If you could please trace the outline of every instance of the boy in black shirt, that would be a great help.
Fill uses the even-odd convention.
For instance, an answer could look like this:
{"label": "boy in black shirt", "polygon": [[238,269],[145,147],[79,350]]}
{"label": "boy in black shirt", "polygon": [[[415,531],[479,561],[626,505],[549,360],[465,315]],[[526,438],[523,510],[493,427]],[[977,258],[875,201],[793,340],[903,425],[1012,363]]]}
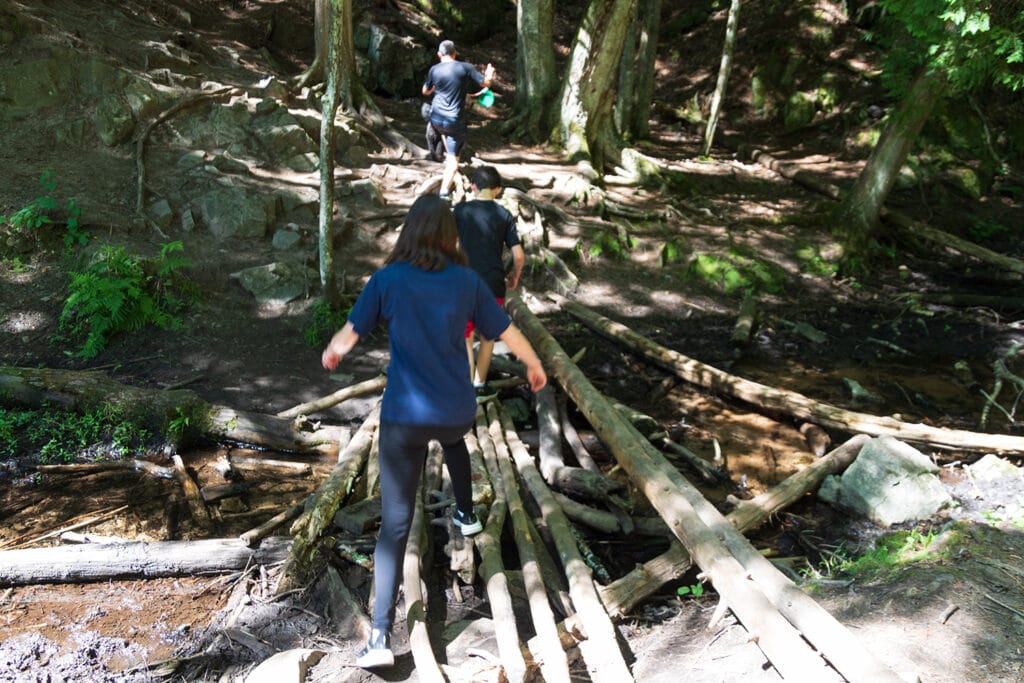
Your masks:
{"label": "boy in black shirt", "polygon": [[[506,209],[495,201],[502,191],[502,180],[498,171],[490,166],[476,168],[471,178],[475,199],[458,205],[454,209],[461,247],[468,257],[470,267],[478,273],[490,288],[499,304],[503,304],[507,289],[516,289],[525,263],[525,253],[520,242],[515,219]],[[478,354],[474,360],[473,348],[475,327],[471,321],[466,328],[466,342],[471,374],[478,395],[487,394],[486,382],[495,341],[480,337]],[[507,246],[512,254],[512,271],[506,275],[503,259],[503,249]]]}

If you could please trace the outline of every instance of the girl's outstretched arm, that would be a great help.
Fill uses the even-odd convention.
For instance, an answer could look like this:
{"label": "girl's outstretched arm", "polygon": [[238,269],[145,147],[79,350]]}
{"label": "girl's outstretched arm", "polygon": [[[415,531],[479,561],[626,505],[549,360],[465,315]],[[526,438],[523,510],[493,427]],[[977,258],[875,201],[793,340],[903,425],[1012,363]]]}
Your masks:
{"label": "girl's outstretched arm", "polygon": [[359,340],[359,334],[355,332],[351,322],[347,322],[344,327],[335,334],[330,341],[322,354],[322,364],[325,369],[334,370],[338,364],[352,349]]}
{"label": "girl's outstretched arm", "polygon": [[516,357],[526,365],[527,371],[527,376],[532,392],[538,392],[547,384],[547,377],[540,360],[530,343],[514,324],[510,324],[500,336],[501,340],[506,344]]}

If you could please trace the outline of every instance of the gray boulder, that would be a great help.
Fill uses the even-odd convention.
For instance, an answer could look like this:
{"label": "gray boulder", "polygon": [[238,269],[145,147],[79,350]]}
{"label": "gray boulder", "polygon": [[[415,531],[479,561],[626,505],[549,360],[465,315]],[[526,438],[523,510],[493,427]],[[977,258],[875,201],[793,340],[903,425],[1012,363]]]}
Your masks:
{"label": "gray boulder", "polygon": [[301,263],[283,261],[245,269],[232,274],[231,277],[238,280],[243,287],[252,294],[261,305],[283,305],[306,294],[318,282],[317,273],[307,266]]}
{"label": "gray boulder", "polygon": [[883,526],[914,520],[929,518],[942,508],[952,503],[952,499],[937,477],[938,468],[923,454],[911,446],[888,435],[872,439],[866,443],[853,463],[841,476],[829,476],[819,490],[818,496],[827,502],[853,513],[861,515]]}
{"label": "gray boulder", "polygon": [[276,217],[276,198],[272,195],[261,193],[249,193],[245,189],[236,187],[225,187],[211,190],[198,198],[195,202],[203,223],[212,234],[219,239],[225,239],[233,237],[265,237],[269,225]]}

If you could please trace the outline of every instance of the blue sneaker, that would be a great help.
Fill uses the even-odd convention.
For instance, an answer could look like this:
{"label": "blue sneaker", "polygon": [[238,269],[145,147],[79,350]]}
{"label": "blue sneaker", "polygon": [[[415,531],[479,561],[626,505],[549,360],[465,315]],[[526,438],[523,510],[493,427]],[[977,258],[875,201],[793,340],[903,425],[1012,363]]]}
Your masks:
{"label": "blue sneaker", "polygon": [[361,668],[370,668],[389,667],[394,665],[395,658],[391,648],[390,633],[373,627],[366,646],[359,652],[355,664]]}

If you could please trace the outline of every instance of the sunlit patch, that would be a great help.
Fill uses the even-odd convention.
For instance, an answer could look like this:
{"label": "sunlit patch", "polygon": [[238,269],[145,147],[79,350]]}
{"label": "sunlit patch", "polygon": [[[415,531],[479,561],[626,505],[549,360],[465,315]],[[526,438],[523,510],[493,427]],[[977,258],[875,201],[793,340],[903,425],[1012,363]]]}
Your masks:
{"label": "sunlit patch", "polygon": [[44,328],[53,323],[51,316],[40,311],[32,311],[16,310],[9,313],[0,323],[0,331],[11,334],[18,334],[36,331]]}

